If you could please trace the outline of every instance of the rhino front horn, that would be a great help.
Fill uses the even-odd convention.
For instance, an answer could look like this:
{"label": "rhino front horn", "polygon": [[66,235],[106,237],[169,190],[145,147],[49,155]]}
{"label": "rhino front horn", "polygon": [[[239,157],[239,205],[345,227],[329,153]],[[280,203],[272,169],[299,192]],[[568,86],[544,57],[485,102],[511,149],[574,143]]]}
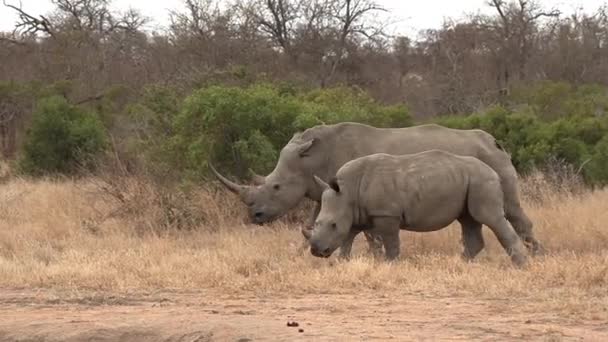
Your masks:
{"label": "rhino front horn", "polygon": [[231,191],[239,195],[243,193],[247,188],[246,186],[240,185],[229,180],[220,174],[211,164],[212,163],[208,163],[208,165],[212,172],[220,181],[223,184]]}

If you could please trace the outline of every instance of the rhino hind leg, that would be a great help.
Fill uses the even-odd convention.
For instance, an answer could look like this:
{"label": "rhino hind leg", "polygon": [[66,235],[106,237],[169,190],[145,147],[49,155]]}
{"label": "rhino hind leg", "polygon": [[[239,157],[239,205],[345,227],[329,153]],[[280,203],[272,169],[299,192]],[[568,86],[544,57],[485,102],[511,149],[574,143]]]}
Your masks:
{"label": "rhino hind leg", "polygon": [[527,260],[526,253],[526,249],[523,244],[522,241],[516,233],[509,222],[503,217],[491,223],[487,224],[489,228],[493,231],[502,246],[510,257],[513,263],[517,266],[522,266],[526,264]]}
{"label": "rhino hind leg", "polygon": [[527,262],[526,249],[521,239],[504,215],[503,197],[496,195],[500,194],[498,181],[489,181],[484,183],[473,186],[469,190],[468,205],[469,213],[474,220],[489,227],[493,232],[513,262],[517,266],[522,266]]}
{"label": "rhino hind leg", "polygon": [[506,207],[507,210],[505,214],[506,218],[512,225],[518,235],[522,240],[527,249],[535,256],[541,255],[545,253],[545,250],[541,243],[536,239],[532,230],[532,222],[524,212],[520,205],[511,205]]}
{"label": "rhino hind leg", "polygon": [[464,248],[462,255],[462,258],[467,261],[470,261],[475,258],[484,247],[485,245],[482,233],[482,224],[476,221],[468,215],[459,219],[462,230],[462,240]]}
{"label": "rhino hind leg", "polygon": [[545,250],[539,241],[535,237],[533,233],[533,224],[522,208],[519,197],[518,182],[517,173],[512,163],[510,158],[507,154],[503,153],[502,157],[496,158],[490,155],[486,155],[482,159],[496,171],[500,177],[502,190],[504,198],[504,208],[506,218],[511,224],[514,229],[532,255],[539,255],[544,254]]}

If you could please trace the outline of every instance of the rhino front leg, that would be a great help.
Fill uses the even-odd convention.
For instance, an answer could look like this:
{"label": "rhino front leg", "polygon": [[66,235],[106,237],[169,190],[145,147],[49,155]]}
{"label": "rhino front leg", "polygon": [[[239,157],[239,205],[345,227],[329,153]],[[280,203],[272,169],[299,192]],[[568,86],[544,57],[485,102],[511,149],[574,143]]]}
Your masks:
{"label": "rhino front leg", "polygon": [[373,234],[377,234],[381,236],[382,241],[384,245],[386,259],[390,261],[395,260],[399,258],[400,250],[400,239],[399,235],[400,229],[400,218],[383,217],[381,218],[375,218],[373,221],[374,228],[372,229]]}
{"label": "rhino front leg", "polygon": [[[362,231],[369,245],[369,250],[372,254],[374,258],[380,257],[382,253],[382,240],[380,235],[371,232],[367,230]],[[355,237],[359,234],[360,230],[354,230],[352,228],[348,236],[341,246],[340,249],[340,257],[346,259],[350,258],[350,256]]]}
{"label": "rhino front leg", "polygon": [[340,252],[339,257],[346,260],[350,259],[351,252],[352,248],[352,245],[356,236],[359,232],[351,229],[347,237],[344,241],[340,247]]}

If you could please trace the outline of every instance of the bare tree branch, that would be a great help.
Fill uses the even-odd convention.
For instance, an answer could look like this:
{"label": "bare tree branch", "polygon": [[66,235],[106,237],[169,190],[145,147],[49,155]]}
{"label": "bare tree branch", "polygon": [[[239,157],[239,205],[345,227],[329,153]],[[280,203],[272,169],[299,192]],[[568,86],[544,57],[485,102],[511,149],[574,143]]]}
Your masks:
{"label": "bare tree branch", "polygon": [[22,4],[20,0],[19,6],[12,5],[3,0],[4,6],[16,11],[19,17],[19,21],[17,23],[13,32],[13,36],[19,32],[23,34],[35,34],[39,32],[45,33],[51,36],[54,36],[54,31],[52,25],[47,18],[41,15],[39,19],[29,14],[22,10]]}

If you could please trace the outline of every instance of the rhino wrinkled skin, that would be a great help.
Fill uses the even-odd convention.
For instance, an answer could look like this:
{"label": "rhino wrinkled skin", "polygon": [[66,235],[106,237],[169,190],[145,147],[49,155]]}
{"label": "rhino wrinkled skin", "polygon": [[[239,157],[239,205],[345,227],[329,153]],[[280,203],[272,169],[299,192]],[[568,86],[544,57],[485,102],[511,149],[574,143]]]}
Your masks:
{"label": "rhino wrinkled skin", "polygon": [[364,226],[382,237],[386,258],[392,260],[398,257],[400,252],[399,230],[403,229],[418,232],[435,231],[444,228],[456,220],[461,224],[464,248],[463,257],[470,261],[484,248],[482,225],[489,226],[516,266],[523,266],[526,262],[526,250],[520,238],[505,217],[502,188],[498,174],[479,159],[467,156],[459,156],[440,150],[429,150],[421,153],[395,156],[381,153],[366,156],[349,161],[339,169],[335,178],[328,184],[318,178],[314,178],[323,191],[320,212],[314,224],[314,229],[309,241],[311,254],[318,257],[329,257],[344,241],[352,240],[358,231],[354,227]]}
{"label": "rhino wrinkled skin", "polygon": [[[295,134],[289,142],[282,148],[276,165],[273,171],[265,177],[257,175],[254,180],[256,184],[252,186],[239,185],[230,181],[221,175],[210,165],[211,169],[218,179],[247,205],[250,219],[253,223],[260,224],[277,219],[299,204],[302,199],[306,197],[316,202],[308,224],[301,230],[307,240],[310,236],[312,225],[319,212],[322,190],[313,178],[313,174],[326,182],[347,162],[357,158],[377,153],[396,155],[411,154],[436,149],[447,151],[458,155],[475,157],[487,164],[499,175],[504,196],[505,215],[525,244],[534,253],[539,253],[543,249],[532,233],[532,223],[521,207],[519,198],[517,173],[508,154],[498,144],[492,135],[479,129],[464,130],[449,128],[434,124],[430,124],[401,128],[378,128],[363,124],[347,122],[330,125],[319,125]],[[373,253],[378,255],[382,243],[380,237],[370,232],[363,231]],[[349,257],[352,240],[341,247],[341,256]]]}

